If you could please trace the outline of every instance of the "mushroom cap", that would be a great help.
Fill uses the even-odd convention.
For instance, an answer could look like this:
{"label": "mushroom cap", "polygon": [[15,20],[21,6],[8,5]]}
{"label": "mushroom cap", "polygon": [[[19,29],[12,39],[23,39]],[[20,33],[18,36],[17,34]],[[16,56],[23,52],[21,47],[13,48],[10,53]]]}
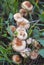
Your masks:
{"label": "mushroom cap", "polygon": [[10,25],[10,28],[13,33],[16,29],[16,27],[12,25]]}
{"label": "mushroom cap", "polygon": [[17,26],[21,26],[25,28],[26,29],[28,29],[30,26],[30,24],[28,20],[22,17],[20,13],[16,13],[14,16],[15,21],[16,19]]}
{"label": "mushroom cap", "polygon": [[21,59],[19,55],[13,55],[12,58],[13,62],[17,63],[17,64],[21,63],[22,60]]}
{"label": "mushroom cap", "polygon": [[30,54],[31,49],[27,48],[22,51],[20,52],[22,53],[20,53],[22,57],[27,58]]}
{"label": "mushroom cap", "polygon": [[26,45],[26,42],[18,38],[14,38],[13,42],[12,43],[12,47],[14,51],[20,52],[25,49]]}
{"label": "mushroom cap", "polygon": [[41,46],[38,41],[37,42],[34,38],[32,41],[33,42],[33,46],[37,48],[38,50]]}
{"label": "mushroom cap", "polygon": [[28,38],[30,39],[27,39],[27,44],[31,44],[32,42],[32,38]]}
{"label": "mushroom cap", "polygon": [[11,36],[15,36],[14,33],[16,31],[16,27],[13,25],[11,25],[7,27],[7,33],[11,35]]}
{"label": "mushroom cap", "polygon": [[37,50],[33,50],[30,54],[30,58],[32,59],[36,59],[37,58],[39,54],[38,54]]}
{"label": "mushroom cap", "polygon": [[30,23],[27,19],[23,18],[21,18],[17,23],[17,25],[22,27],[26,29],[28,29],[30,27]]}
{"label": "mushroom cap", "polygon": [[33,5],[28,1],[24,1],[21,6],[22,8],[27,10],[30,11],[33,9]]}
{"label": "mushroom cap", "polygon": [[20,13],[15,13],[17,14],[13,14],[15,15],[13,16],[16,22],[22,19],[19,18],[23,18],[22,17]]}
{"label": "mushroom cap", "polygon": [[19,11],[21,15],[26,17],[27,15],[27,11],[24,9],[20,9]]}
{"label": "mushroom cap", "polygon": [[27,34],[26,30],[22,27],[18,27],[16,30],[18,33],[17,38],[18,36],[18,38],[23,40],[27,38]]}

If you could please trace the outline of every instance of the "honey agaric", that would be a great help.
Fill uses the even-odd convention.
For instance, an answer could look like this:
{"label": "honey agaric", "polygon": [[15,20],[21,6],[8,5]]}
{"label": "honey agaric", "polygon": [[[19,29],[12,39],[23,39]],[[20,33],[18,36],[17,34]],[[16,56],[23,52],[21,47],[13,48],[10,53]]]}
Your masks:
{"label": "honey agaric", "polygon": [[21,18],[22,18],[21,14],[20,13],[16,13],[15,15],[14,13],[14,19],[16,22]]}
{"label": "honey agaric", "polygon": [[27,11],[24,9],[20,9],[19,11],[22,16],[26,17],[27,15]]}
{"label": "honey agaric", "polygon": [[28,10],[26,11],[31,11],[33,9],[33,5],[28,1],[24,1],[21,5],[22,8]]}
{"label": "honey agaric", "polygon": [[39,55],[37,50],[33,50],[30,54],[30,58],[32,59],[36,59],[38,56]]}
{"label": "honey agaric", "polygon": [[13,62],[15,62],[17,64],[21,63],[22,61],[19,55],[13,55],[12,58]]}
{"label": "honey agaric", "polygon": [[31,49],[29,48],[27,48],[22,51],[20,53],[22,57],[27,58],[29,56],[30,56]]}
{"label": "honey agaric", "polygon": [[26,42],[18,38],[14,38],[12,42],[12,46],[13,50],[19,52],[25,49],[26,45]]}
{"label": "honey agaric", "polygon": [[16,29],[16,27],[12,25],[10,25],[10,28],[13,33]]}
{"label": "honey agaric", "polygon": [[22,27],[18,27],[16,30],[18,33],[17,37],[20,39],[26,39],[27,38],[27,34],[26,30]]}

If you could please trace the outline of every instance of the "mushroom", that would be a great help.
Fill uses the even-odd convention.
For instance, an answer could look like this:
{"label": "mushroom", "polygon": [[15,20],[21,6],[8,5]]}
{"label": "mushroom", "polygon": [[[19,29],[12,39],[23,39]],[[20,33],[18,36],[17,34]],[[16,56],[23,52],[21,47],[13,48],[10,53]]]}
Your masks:
{"label": "mushroom", "polygon": [[11,36],[15,36],[14,33],[16,31],[16,27],[13,25],[11,25],[7,27],[7,33],[11,35]]}
{"label": "mushroom", "polygon": [[31,44],[32,42],[32,38],[28,38],[30,39],[27,39],[27,44]]}
{"label": "mushroom", "polygon": [[31,49],[27,48],[22,51],[20,53],[22,57],[27,58],[30,54]]}
{"label": "mushroom", "polygon": [[34,39],[31,41],[34,43],[32,43],[35,48],[40,49],[41,45],[40,46],[39,42]]}
{"label": "mushroom", "polygon": [[17,63],[15,64],[20,64],[22,61],[20,56],[18,55],[13,55],[12,58],[13,62]]}
{"label": "mushroom", "polygon": [[28,29],[30,27],[30,23],[27,19],[23,18],[20,19],[22,20],[17,21],[17,25],[25,28],[26,29]]}
{"label": "mushroom", "polygon": [[16,29],[16,27],[12,25],[10,25],[10,28],[13,33]]}
{"label": "mushroom", "polygon": [[27,15],[27,11],[24,9],[20,9],[19,11],[22,16],[26,17]]}
{"label": "mushroom", "polygon": [[30,54],[30,58],[33,59],[33,60],[37,58],[39,54],[38,55],[38,50],[33,50]]}
{"label": "mushroom", "polygon": [[24,29],[28,29],[30,26],[30,24],[28,20],[22,17],[20,13],[16,13],[14,16],[15,21],[16,19],[17,26],[20,26],[26,28]]}
{"label": "mushroom", "polygon": [[32,11],[33,7],[33,5],[28,1],[24,1],[21,6],[22,8],[27,10],[28,11]]}
{"label": "mushroom", "polygon": [[26,42],[18,38],[14,38],[12,42],[12,47],[14,51],[20,52],[25,49],[26,45]]}
{"label": "mushroom", "polygon": [[16,22],[21,20],[22,16],[20,13],[16,13],[15,15],[14,13],[14,19]]}
{"label": "mushroom", "polygon": [[18,27],[16,30],[18,33],[17,37],[22,40],[26,39],[27,38],[27,34],[26,30],[22,27]]}

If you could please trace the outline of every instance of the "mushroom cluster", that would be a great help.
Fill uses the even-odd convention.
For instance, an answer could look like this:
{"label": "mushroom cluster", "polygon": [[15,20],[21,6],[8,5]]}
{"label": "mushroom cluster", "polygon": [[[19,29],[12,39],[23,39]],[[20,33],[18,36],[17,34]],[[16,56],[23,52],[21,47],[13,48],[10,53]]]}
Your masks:
{"label": "mushroom cluster", "polygon": [[17,63],[18,64],[22,62],[21,57],[18,55],[13,55],[12,58],[13,62]]}
{"label": "mushroom cluster", "polygon": [[[30,21],[27,20],[27,19],[25,18],[27,16],[28,13],[27,12],[31,12],[33,10],[33,5],[29,1],[26,1],[21,4],[22,9],[20,9],[18,13],[14,14],[14,16],[13,16],[15,21],[16,21],[17,27],[16,27],[12,25],[10,26],[11,31],[13,32],[14,35],[14,38],[11,44],[14,51],[19,52],[20,55],[24,58],[30,57],[31,59],[36,59],[38,57],[38,51],[37,51],[40,48],[39,42],[36,41],[36,40],[29,37],[28,39],[28,33],[27,33],[27,30],[30,28]],[[13,62],[14,62],[18,64],[18,63],[21,63],[22,60],[21,57],[19,55],[14,55],[12,57]],[[28,45],[30,46],[31,45],[35,48],[37,49],[32,51],[32,52],[30,47],[28,47]],[[14,32],[15,33],[15,31],[17,32],[17,35],[15,36]],[[25,17],[24,17],[25,16]]]}
{"label": "mushroom cluster", "polygon": [[24,1],[21,6],[23,8],[27,10],[28,11],[32,11],[33,7],[33,5],[28,1]]}

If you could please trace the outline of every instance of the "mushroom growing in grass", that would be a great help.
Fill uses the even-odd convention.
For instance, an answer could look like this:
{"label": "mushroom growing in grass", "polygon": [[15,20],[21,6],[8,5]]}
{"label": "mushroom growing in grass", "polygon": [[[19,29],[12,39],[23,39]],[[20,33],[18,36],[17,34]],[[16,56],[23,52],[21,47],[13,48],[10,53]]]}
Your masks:
{"label": "mushroom growing in grass", "polygon": [[15,15],[14,13],[14,19],[16,22],[21,20],[22,16],[20,13],[16,13]]}
{"label": "mushroom growing in grass", "polygon": [[29,48],[27,48],[22,51],[20,53],[22,57],[26,58],[31,55],[30,54],[31,49]]}
{"label": "mushroom growing in grass", "polygon": [[16,27],[13,25],[11,25],[7,27],[7,30],[8,34],[12,35],[10,36],[15,36],[14,33],[16,31]]}
{"label": "mushroom growing in grass", "polygon": [[23,18],[21,18],[18,22],[17,20],[17,25],[26,29],[30,28],[30,23],[27,19]]}
{"label": "mushroom growing in grass", "polygon": [[12,47],[14,51],[20,52],[25,49],[26,45],[26,42],[18,38],[14,38],[12,42]]}
{"label": "mushroom growing in grass", "polygon": [[32,11],[33,7],[33,5],[28,1],[24,1],[21,5],[22,8],[27,10],[28,12]]}
{"label": "mushroom growing in grass", "polygon": [[16,28],[15,26],[11,25],[10,24],[10,28],[12,32],[15,32]]}
{"label": "mushroom growing in grass", "polygon": [[37,42],[34,38],[32,41],[34,43],[32,43],[35,48],[40,49],[41,47],[41,46],[38,41]]}
{"label": "mushroom growing in grass", "polygon": [[17,26],[20,26],[26,28],[24,29],[28,29],[30,26],[30,24],[28,20],[22,17],[20,13],[16,13],[14,16],[15,21],[16,19]]}
{"label": "mushroom growing in grass", "polygon": [[18,33],[17,37],[22,40],[27,39],[27,34],[26,30],[22,27],[18,27],[16,30]]}
{"label": "mushroom growing in grass", "polygon": [[20,9],[19,11],[22,16],[26,17],[28,14],[26,10],[24,9]]}
{"label": "mushroom growing in grass", "polygon": [[30,38],[26,40],[28,45],[32,43],[32,38]]}
{"label": "mushroom growing in grass", "polygon": [[37,58],[39,54],[38,55],[38,50],[34,50],[30,53],[30,57],[32,60],[37,59]]}
{"label": "mushroom growing in grass", "polygon": [[13,55],[12,57],[12,61],[17,64],[20,64],[22,61],[20,56],[18,55]]}

